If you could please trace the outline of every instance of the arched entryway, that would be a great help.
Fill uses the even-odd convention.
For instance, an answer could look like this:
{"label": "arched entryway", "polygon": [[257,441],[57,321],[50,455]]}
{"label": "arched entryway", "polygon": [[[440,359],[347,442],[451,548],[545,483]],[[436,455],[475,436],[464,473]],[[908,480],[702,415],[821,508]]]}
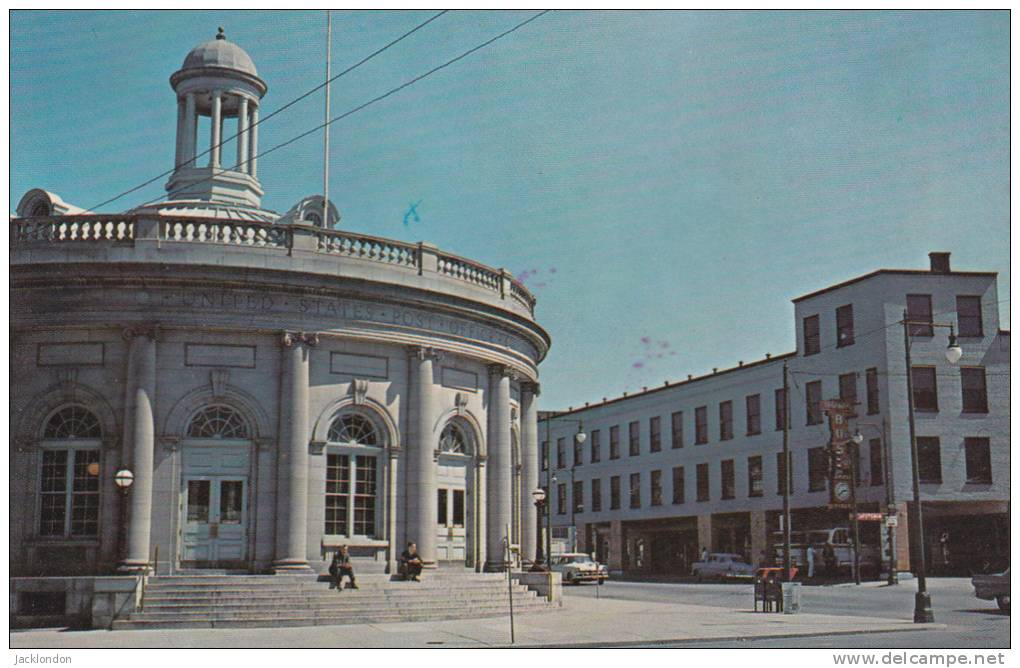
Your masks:
{"label": "arched entryway", "polygon": [[455,419],[446,424],[440,436],[437,477],[437,561],[452,564],[473,565],[475,558],[474,536],[477,520],[475,508],[476,482],[475,443],[470,426],[461,420]]}
{"label": "arched entryway", "polygon": [[182,450],[181,493],[181,532],[180,563],[183,568],[244,568],[249,560],[248,547],[251,524],[250,516],[252,432],[250,422],[237,410],[228,404],[213,404],[200,409],[189,421]]}

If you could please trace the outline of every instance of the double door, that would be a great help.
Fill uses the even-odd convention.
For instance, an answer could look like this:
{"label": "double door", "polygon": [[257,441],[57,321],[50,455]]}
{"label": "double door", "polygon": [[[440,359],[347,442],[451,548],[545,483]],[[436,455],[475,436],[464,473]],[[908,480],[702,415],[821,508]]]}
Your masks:
{"label": "double door", "polygon": [[184,509],[182,562],[198,566],[206,565],[210,566],[241,562],[245,559],[247,532],[247,481],[244,477],[224,476],[203,476],[184,478]]}
{"label": "double door", "polygon": [[441,457],[437,479],[437,560],[442,561],[467,563],[469,555],[468,539],[470,520],[473,515],[469,506],[471,502],[468,482],[469,462],[465,460]]}

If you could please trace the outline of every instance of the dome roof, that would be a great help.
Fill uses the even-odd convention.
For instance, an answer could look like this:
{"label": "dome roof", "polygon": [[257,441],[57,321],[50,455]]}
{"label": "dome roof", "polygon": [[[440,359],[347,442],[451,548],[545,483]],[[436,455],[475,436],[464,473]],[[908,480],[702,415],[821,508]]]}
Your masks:
{"label": "dome roof", "polygon": [[240,71],[257,77],[257,72],[253,61],[245,51],[235,44],[226,40],[222,26],[215,39],[199,44],[188,53],[181,68],[183,70],[207,67],[218,67]]}

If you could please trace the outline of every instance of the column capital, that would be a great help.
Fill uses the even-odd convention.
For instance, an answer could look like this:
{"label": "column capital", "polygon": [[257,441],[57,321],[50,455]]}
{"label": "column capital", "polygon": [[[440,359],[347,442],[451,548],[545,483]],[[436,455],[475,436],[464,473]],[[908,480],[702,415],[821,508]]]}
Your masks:
{"label": "column capital", "polygon": [[318,345],[319,341],[319,334],[316,332],[306,333],[308,332],[284,331],[281,335],[281,343],[282,347],[287,348],[300,345],[311,347]]}
{"label": "column capital", "polygon": [[141,323],[125,326],[122,330],[122,335],[125,340],[129,341],[136,337],[143,336],[152,341],[156,341],[159,327],[159,323]]}
{"label": "column capital", "polygon": [[507,377],[515,381],[518,377],[518,372],[510,366],[501,364],[490,364],[488,367],[490,377],[498,378],[501,377]]}
{"label": "column capital", "polygon": [[522,381],[520,386],[521,388],[521,392],[530,394],[536,397],[540,396],[541,390],[540,383],[533,381]]}
{"label": "column capital", "polygon": [[438,361],[442,359],[442,351],[432,347],[412,345],[407,347],[408,358],[411,360],[426,361],[424,360]]}

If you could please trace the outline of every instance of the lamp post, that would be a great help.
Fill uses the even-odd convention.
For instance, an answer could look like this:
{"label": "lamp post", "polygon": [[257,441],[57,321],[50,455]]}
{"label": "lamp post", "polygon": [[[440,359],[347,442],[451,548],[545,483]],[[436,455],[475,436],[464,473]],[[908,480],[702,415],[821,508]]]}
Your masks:
{"label": "lamp post", "polygon": [[911,321],[905,309],[901,322],[903,326],[907,389],[909,434],[912,466],[912,477],[914,512],[912,523],[916,523],[916,534],[918,538],[918,561],[916,570],[918,585],[918,590],[915,596],[914,623],[930,623],[934,621],[930,596],[926,589],[925,566],[925,553],[918,459],[915,429],[914,402],[912,383],[911,340],[910,326],[930,328],[946,327],[950,329],[949,344],[945,352],[946,358],[951,364],[956,364],[962,356],[962,350],[957,343],[953,324],[944,324],[927,321]]}
{"label": "lamp post", "polygon": [[884,514],[886,518],[887,542],[889,553],[889,569],[887,577],[887,585],[898,585],[898,575],[896,569],[896,552],[895,527],[888,522],[888,517],[896,514],[891,475],[891,463],[889,459],[888,439],[885,432],[885,419],[880,430],[878,425],[867,423],[858,423],[852,438],[856,444],[861,445],[864,441],[864,437],[860,430],[861,427],[871,428],[879,432],[882,449],[882,456],[885,492],[886,492],[886,510]]}
{"label": "lamp post", "polygon": [[117,471],[114,477],[114,482],[120,493],[123,502],[121,505],[122,511],[122,515],[118,532],[119,551],[124,559],[126,550],[125,545],[126,538],[127,512],[127,497],[134,480],[134,473],[130,470],[125,468]]}
{"label": "lamp post", "polygon": [[544,557],[542,543],[542,522],[543,512],[546,501],[546,491],[540,488],[536,488],[532,493],[537,516],[537,530],[536,534],[535,559],[530,571],[535,572],[545,572],[547,569],[544,563]]}
{"label": "lamp post", "polygon": [[[552,554],[551,547],[552,515],[552,504],[553,484],[557,481],[553,472],[552,455],[551,422],[555,419],[565,422],[571,422],[578,425],[578,431],[573,435],[577,444],[584,444],[587,435],[583,430],[583,421],[578,419],[564,418],[548,415],[546,419],[546,451],[545,455],[547,476],[547,484],[549,497],[546,506],[547,525],[546,530],[546,557],[551,567]],[[573,483],[573,465],[570,470]]]}

